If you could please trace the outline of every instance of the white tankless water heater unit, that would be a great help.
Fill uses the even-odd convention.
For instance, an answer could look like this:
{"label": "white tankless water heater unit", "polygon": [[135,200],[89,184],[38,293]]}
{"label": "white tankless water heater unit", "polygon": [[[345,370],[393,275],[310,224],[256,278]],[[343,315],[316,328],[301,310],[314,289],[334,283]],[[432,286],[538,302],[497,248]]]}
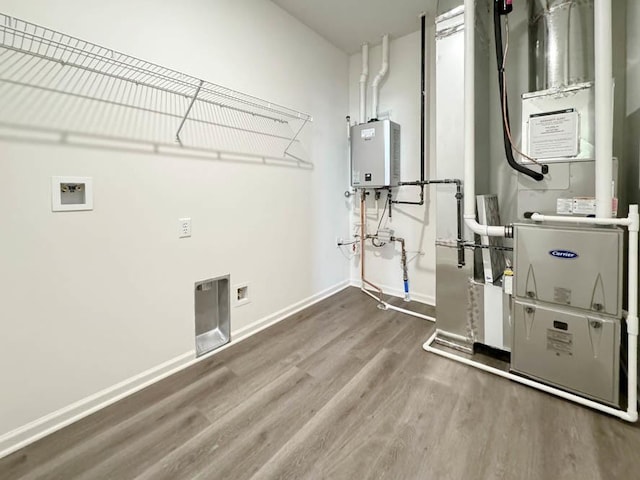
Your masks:
{"label": "white tankless water heater unit", "polygon": [[351,127],[351,183],[353,187],[377,188],[397,186],[400,180],[400,125],[389,120],[381,120],[362,124]]}

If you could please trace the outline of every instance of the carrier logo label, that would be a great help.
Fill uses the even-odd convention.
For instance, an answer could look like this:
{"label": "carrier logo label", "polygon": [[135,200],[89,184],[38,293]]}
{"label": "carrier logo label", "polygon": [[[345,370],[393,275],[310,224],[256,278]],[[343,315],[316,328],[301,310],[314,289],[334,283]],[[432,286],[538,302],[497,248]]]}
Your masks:
{"label": "carrier logo label", "polygon": [[565,250],[550,250],[549,254],[557,258],[569,259],[573,259],[578,257],[579,255],[576,253],[571,251]]}

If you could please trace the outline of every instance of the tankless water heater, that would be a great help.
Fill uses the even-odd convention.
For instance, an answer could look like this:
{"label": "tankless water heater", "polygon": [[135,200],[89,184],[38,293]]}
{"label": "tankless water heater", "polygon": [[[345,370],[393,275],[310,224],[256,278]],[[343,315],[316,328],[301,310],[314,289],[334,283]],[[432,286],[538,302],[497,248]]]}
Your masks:
{"label": "tankless water heater", "polygon": [[400,125],[389,120],[382,120],[354,126],[351,129],[351,186],[358,188],[376,188],[397,186],[400,180]]}

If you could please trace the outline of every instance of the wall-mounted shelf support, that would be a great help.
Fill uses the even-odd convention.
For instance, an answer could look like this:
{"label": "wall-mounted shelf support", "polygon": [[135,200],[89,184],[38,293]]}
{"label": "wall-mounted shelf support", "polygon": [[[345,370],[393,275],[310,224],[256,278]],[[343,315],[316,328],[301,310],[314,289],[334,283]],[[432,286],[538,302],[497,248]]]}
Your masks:
{"label": "wall-mounted shelf support", "polygon": [[202,86],[205,81],[201,80],[196,90],[181,122],[176,133],[176,140],[182,147],[182,142],[180,138],[180,133],[182,129],[197,98]]}
{"label": "wall-mounted shelf support", "polygon": [[295,133],[293,137],[284,149],[283,156],[286,157],[288,156],[297,160],[304,163],[310,163],[290,153],[289,150],[296,141],[297,141],[300,134],[304,128],[311,119],[303,119],[302,123],[298,129]]}

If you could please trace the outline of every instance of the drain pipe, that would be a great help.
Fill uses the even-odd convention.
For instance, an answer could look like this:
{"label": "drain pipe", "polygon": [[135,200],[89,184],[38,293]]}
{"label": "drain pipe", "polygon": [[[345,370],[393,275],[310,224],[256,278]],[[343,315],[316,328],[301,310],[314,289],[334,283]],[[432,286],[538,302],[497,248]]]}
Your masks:
{"label": "drain pipe", "polygon": [[595,116],[596,120],[595,135],[595,177],[596,217],[603,218],[612,218],[612,173],[613,139],[612,56],[612,9],[611,0],[595,0],[594,7],[595,79]]}
{"label": "drain pipe", "polygon": [[637,421],[638,417],[637,400],[637,375],[638,335],[639,331],[638,322],[638,247],[640,224],[640,218],[637,205],[631,205],[629,209],[629,218],[631,222],[629,227],[628,268],[628,315],[627,320],[628,342],[628,408],[627,412],[631,421]]}
{"label": "drain pipe", "polygon": [[475,170],[475,37],[475,0],[464,0],[464,43],[465,47],[464,52],[464,220],[467,227],[477,234],[484,236],[507,237],[511,234],[511,226],[492,226],[480,224],[476,221]]}
{"label": "drain pipe", "polygon": [[[365,241],[367,237],[366,228],[366,189],[361,189],[360,216],[361,223],[360,236],[360,263],[361,285],[361,291],[376,300],[380,309],[387,310],[392,310],[429,321],[434,322],[437,320],[433,317],[398,307],[388,303],[383,300],[383,292],[381,288],[365,279]],[[373,288],[378,293],[376,295],[366,288],[367,285]],[[406,265],[406,252],[405,252],[403,269]]]}
{"label": "drain pipe", "polygon": [[372,82],[372,120],[377,120],[378,116],[379,90],[379,85],[380,83],[387,73],[389,69],[389,35],[385,34],[382,38],[382,61],[381,68],[377,75]]}
{"label": "drain pipe", "polygon": [[359,92],[360,96],[359,113],[360,114],[359,118],[360,124],[366,123],[366,86],[368,78],[369,70],[369,47],[368,43],[362,43],[362,70],[359,83]]}

